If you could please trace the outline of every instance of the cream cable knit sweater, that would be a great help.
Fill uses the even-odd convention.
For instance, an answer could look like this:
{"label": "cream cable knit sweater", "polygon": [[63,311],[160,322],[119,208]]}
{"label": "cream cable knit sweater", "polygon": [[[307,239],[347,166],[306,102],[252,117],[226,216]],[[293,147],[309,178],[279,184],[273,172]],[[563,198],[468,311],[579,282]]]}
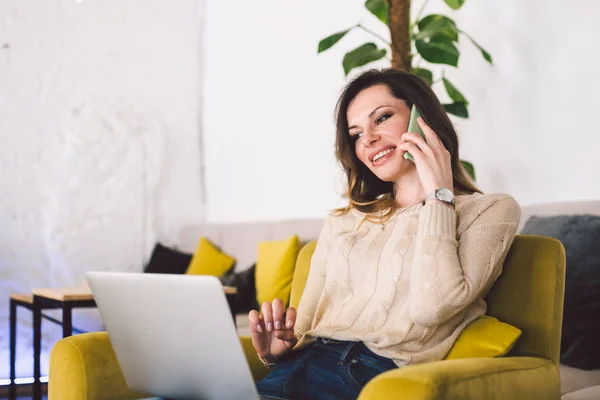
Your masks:
{"label": "cream cable knit sweater", "polygon": [[504,259],[516,234],[521,212],[519,205],[512,197],[502,194],[481,195],[477,194],[456,196],[456,210],[437,202],[419,203],[399,211],[384,225],[365,221],[360,226],[365,214],[355,210],[343,216],[330,216],[326,219],[313,256],[306,286],[299,305],[295,332],[299,340],[296,349],[304,347],[318,337],[365,342],[366,346],[377,354],[393,359],[398,365],[419,363],[443,359],[465,326],[485,313],[487,307],[483,298],[501,272]]}

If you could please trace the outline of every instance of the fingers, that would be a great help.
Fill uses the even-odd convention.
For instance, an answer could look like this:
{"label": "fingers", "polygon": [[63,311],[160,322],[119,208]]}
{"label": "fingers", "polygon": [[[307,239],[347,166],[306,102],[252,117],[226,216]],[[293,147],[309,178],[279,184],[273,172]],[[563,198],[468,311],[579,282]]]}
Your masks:
{"label": "fingers", "polygon": [[269,302],[265,302],[262,306],[262,317],[266,331],[271,332],[273,329],[273,313],[272,304]]}
{"label": "fingers", "polygon": [[424,160],[425,156],[425,155],[418,146],[411,142],[404,142],[400,144],[396,147],[404,152],[409,152],[413,157],[415,161],[420,161]]}
{"label": "fingers", "polygon": [[418,117],[417,121],[423,132],[425,136],[426,141],[430,144],[431,147],[438,147],[445,148],[442,143],[440,139],[436,133],[425,121],[422,117]]}
{"label": "fingers", "polygon": [[262,319],[256,310],[251,310],[248,315],[249,319],[249,323],[251,332],[253,333],[257,332],[260,333],[264,332],[264,327]]}
{"label": "fingers", "polygon": [[[293,329],[296,321],[296,308],[290,307],[286,310],[283,301],[280,299],[275,299],[272,303],[266,302],[261,306],[262,314],[262,318],[257,314],[254,318],[258,319],[255,323],[257,331],[262,326],[266,332],[271,332],[275,330],[289,329]],[[254,323],[254,320],[250,321]]]}
{"label": "fingers", "polygon": [[290,306],[287,310],[286,315],[286,320],[285,327],[288,329],[293,329],[295,325],[297,313],[295,308],[291,307]]}
{"label": "fingers", "polygon": [[284,328],[284,310],[285,312],[283,301],[280,299],[275,299],[272,304],[272,313],[273,323],[274,329],[278,330]]}
{"label": "fingers", "polygon": [[401,139],[402,141],[414,143],[423,153],[431,157],[435,156],[431,148],[419,134],[411,132],[407,132],[402,135]]}

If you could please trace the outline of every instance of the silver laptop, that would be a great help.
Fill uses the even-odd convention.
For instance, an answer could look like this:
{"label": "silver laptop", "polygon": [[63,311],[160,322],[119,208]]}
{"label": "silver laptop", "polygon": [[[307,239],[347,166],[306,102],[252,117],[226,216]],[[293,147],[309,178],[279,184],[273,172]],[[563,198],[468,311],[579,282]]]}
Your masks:
{"label": "silver laptop", "polygon": [[104,272],[88,272],[87,278],[126,381],[128,388],[155,396],[176,399],[233,399],[259,399],[220,281],[216,277],[202,276]]}

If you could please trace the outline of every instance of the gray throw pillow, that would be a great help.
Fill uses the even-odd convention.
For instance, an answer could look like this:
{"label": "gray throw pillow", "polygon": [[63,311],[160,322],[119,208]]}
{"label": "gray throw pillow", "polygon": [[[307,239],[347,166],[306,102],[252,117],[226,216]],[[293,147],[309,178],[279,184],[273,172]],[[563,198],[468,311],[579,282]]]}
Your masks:
{"label": "gray throw pillow", "polygon": [[565,247],[566,255],[566,283],[561,346],[561,363],[574,367],[587,370],[600,369],[600,216],[586,214],[580,215],[543,217],[533,216],[526,223],[521,233],[552,237],[561,241]]}

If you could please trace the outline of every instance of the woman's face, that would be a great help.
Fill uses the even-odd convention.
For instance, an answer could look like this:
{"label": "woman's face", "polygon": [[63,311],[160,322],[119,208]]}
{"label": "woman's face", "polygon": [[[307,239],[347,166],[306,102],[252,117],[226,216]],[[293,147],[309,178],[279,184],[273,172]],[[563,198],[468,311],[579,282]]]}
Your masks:
{"label": "woman's face", "polygon": [[349,133],[354,144],[357,157],[364,164],[379,178],[384,181],[391,182],[397,181],[405,172],[414,167],[412,162],[403,158],[401,150],[396,151],[396,147],[400,144],[402,135],[406,132],[410,115],[410,109],[404,101],[396,98],[392,95],[386,85],[380,84],[363,90],[350,102],[347,112],[347,117],[349,128]]}

